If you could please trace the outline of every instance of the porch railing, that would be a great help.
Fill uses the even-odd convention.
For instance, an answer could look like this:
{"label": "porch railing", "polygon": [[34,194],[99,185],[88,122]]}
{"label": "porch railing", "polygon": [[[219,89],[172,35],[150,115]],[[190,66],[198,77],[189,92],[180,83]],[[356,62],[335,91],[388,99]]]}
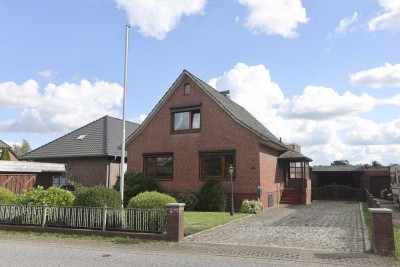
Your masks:
{"label": "porch railing", "polygon": [[142,232],[161,233],[166,231],[167,219],[167,211],[165,210],[120,209],[104,207],[103,208],[87,207],[54,207],[26,205],[4,205],[0,207],[0,224],[29,225],[39,226],[79,228],[94,229],[127,231]]}

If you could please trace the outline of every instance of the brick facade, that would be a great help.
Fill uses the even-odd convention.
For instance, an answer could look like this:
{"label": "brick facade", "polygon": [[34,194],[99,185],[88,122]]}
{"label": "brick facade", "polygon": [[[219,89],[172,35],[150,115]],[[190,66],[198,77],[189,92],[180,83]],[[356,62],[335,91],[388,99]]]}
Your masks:
{"label": "brick facade", "polygon": [[[260,184],[263,188],[262,203],[267,206],[267,194],[272,194],[274,198],[274,204],[278,204],[282,180],[282,176],[277,159],[279,152],[264,145],[261,138],[237,122],[202,89],[186,75],[155,113],[142,130],[132,140],[127,142],[128,162],[128,170],[143,171],[143,153],[173,153],[173,179],[169,181],[160,181],[161,188],[169,194],[175,195],[189,188],[199,190],[204,182],[200,178],[200,151],[235,150],[235,166],[234,197],[235,207],[239,208],[243,199],[257,199],[256,190]],[[201,115],[201,130],[197,132],[181,133],[172,133],[171,126],[171,108],[179,106],[190,106],[194,104],[200,105]],[[191,90],[189,95],[184,95],[184,84],[190,84]],[[224,181],[226,192],[230,192],[229,181]]]}
{"label": "brick facade", "polygon": [[395,251],[394,235],[393,230],[392,214],[392,210],[388,209],[374,208],[368,208],[372,216],[372,236],[373,246],[374,252],[378,254],[389,255],[393,255]]}

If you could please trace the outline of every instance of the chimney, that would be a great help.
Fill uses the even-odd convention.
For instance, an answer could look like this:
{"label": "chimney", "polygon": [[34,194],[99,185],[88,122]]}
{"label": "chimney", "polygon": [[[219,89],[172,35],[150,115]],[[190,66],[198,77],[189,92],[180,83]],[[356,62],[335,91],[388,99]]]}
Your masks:
{"label": "chimney", "polygon": [[229,93],[230,95],[230,91],[228,90],[223,90],[225,91],[220,91],[220,93],[224,96],[228,98],[230,98]]}
{"label": "chimney", "polygon": [[300,145],[293,143],[292,144],[288,144],[286,145],[288,148],[289,149],[299,153],[301,153],[301,149]]}

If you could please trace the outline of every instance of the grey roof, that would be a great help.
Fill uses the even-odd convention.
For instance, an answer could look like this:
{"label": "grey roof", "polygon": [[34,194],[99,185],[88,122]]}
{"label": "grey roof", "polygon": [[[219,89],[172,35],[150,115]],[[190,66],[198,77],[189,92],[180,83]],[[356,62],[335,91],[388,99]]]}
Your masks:
{"label": "grey roof", "polygon": [[300,153],[295,151],[289,150],[288,150],[278,157],[278,159],[287,160],[304,160],[309,162],[313,160]]}
{"label": "grey roof", "polygon": [[5,148],[10,148],[10,146],[4,142],[5,141],[0,140],[0,148],[7,147]]}
{"label": "grey roof", "polygon": [[128,138],[127,142],[129,142],[145,127],[152,117],[175,88],[179,83],[180,80],[186,75],[195,81],[210,97],[216,101],[218,105],[222,107],[230,116],[242,125],[256,134],[261,137],[265,141],[273,143],[279,150],[286,151],[287,147],[265,127],[245,109],[209,85],[186,70],[184,70],[171,87],[159,102],[137,131],[133,135]]}
{"label": "grey roof", "polygon": [[[122,120],[108,116],[103,117],[80,128],[38,148],[22,156],[21,159],[38,159],[61,158],[75,157],[98,156],[121,156],[121,149],[118,147],[121,145],[122,127]],[[126,121],[126,136],[130,135],[138,128],[138,124]],[[78,137],[84,137],[79,140]]]}
{"label": "grey roof", "polygon": [[312,169],[313,172],[362,172],[364,169],[365,168],[361,165],[334,165],[324,166],[321,165],[317,166],[313,166]]}
{"label": "grey roof", "polygon": [[6,161],[0,160],[0,172],[16,172],[31,173],[52,172],[66,172],[65,165],[66,164],[54,163],[39,163],[35,162],[17,161]]}

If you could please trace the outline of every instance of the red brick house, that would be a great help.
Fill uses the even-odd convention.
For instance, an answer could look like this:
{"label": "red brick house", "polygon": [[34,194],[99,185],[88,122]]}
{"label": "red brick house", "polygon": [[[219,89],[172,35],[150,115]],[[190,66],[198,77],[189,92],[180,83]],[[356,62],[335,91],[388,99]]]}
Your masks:
{"label": "red brick house", "polygon": [[[185,69],[175,82],[140,126],[127,140],[128,170],[143,171],[146,177],[153,177],[160,180],[161,188],[172,195],[176,195],[188,188],[198,190],[207,178],[215,177],[222,180],[229,194],[229,168],[231,164],[234,168],[234,192],[235,206],[240,207],[242,199],[257,199],[257,186],[262,186],[262,195],[261,199],[264,206],[272,206],[278,204],[281,199],[282,191],[291,185],[295,193],[295,201],[305,203],[310,201],[306,188],[309,183],[308,170],[308,164],[311,160],[300,153],[290,149],[277,138],[248,112],[229,98],[228,91],[219,92],[187,71]],[[289,180],[299,181],[289,184]]]}
{"label": "red brick house", "polygon": [[1,157],[3,148],[6,148],[8,150],[10,157],[10,161],[17,161],[19,160],[18,157],[13,150],[12,147],[5,143],[4,141],[0,140],[0,159]]}

